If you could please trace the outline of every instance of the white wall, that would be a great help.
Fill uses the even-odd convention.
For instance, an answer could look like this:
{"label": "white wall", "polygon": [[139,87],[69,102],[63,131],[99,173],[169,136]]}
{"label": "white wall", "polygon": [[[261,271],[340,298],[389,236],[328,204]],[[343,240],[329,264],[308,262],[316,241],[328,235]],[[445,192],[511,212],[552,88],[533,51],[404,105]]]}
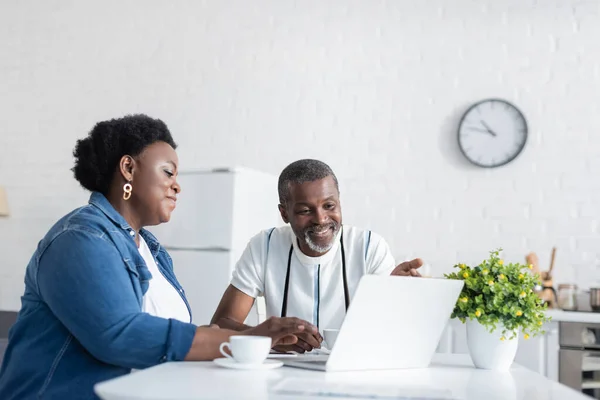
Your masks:
{"label": "white wall", "polygon": [[[552,246],[557,245],[556,281],[574,281],[585,287],[600,277],[596,259],[600,254],[599,212],[600,188],[600,99],[600,9],[597,1],[554,0],[304,1],[279,0],[263,1],[32,1],[14,0],[0,2],[0,184],[6,186],[13,215],[0,221],[0,308],[18,308],[24,269],[38,241],[57,218],[88,199],[69,172],[75,140],[87,134],[96,121],[139,111],[165,120],[177,140],[183,169],[238,164],[276,174],[295,158],[314,157],[329,162],[340,177],[345,222],[376,230],[387,238],[398,257],[420,256],[430,263],[435,274],[448,271],[453,262],[477,262],[492,249],[503,246],[507,259],[521,261],[527,251],[537,251],[546,267]],[[462,112],[474,102],[487,97],[503,97],[520,106],[532,130],[524,153],[509,165],[492,171],[475,168],[462,158],[456,144],[456,127]]]}

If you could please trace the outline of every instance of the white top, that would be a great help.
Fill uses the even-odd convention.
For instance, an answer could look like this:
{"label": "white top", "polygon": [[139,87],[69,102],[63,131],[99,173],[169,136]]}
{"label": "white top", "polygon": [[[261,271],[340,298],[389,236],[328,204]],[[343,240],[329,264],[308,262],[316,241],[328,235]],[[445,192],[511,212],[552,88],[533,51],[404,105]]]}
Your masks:
{"label": "white top", "polygon": [[[498,372],[474,368],[468,354],[436,354],[430,367],[423,369],[368,371],[329,373],[286,367],[272,370],[246,371],[222,368],[211,362],[169,362],[128,375],[97,384],[95,390],[102,400],[139,400],[240,399],[268,399],[273,400],[343,398],[340,394],[361,390],[365,399],[365,393],[384,394],[385,398],[432,397],[436,399],[451,398],[457,400],[501,399],[506,400],[585,400],[590,398],[554,381],[550,380],[535,372],[514,364],[509,372]],[[318,390],[330,396],[303,396],[298,393],[283,394],[285,389],[305,392]]]}
{"label": "white top", "polygon": [[318,326],[320,330],[340,327],[345,315],[345,304],[340,239],[343,231],[343,244],[345,255],[347,280],[349,297],[352,299],[360,279],[364,274],[390,274],[396,265],[389,247],[383,238],[376,233],[344,225],[337,237],[333,246],[327,253],[319,257],[310,257],[304,254],[298,246],[296,238],[290,226],[285,226],[262,231],[251,239],[234,270],[231,284],[238,289],[251,297],[265,296],[266,316],[281,316],[290,247],[293,246],[290,269],[289,287],[286,316],[301,318]]}
{"label": "white top", "polygon": [[558,309],[549,309],[544,312],[547,317],[551,317],[551,322],[570,322],[593,323],[600,323],[600,313],[596,312],[588,311],[565,311]]}
{"label": "white top", "polygon": [[158,317],[177,319],[183,322],[191,322],[190,314],[186,305],[178,291],[165,277],[160,271],[152,254],[147,244],[143,238],[139,236],[140,242],[139,251],[143,258],[147,267],[152,275],[152,279],[149,282],[149,287],[143,298],[142,311]]}

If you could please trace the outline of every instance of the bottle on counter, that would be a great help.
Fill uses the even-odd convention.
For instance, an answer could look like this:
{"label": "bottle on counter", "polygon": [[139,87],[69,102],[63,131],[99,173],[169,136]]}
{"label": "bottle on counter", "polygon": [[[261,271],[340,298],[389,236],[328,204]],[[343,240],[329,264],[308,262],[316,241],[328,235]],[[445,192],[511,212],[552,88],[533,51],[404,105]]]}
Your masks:
{"label": "bottle on counter", "polygon": [[577,298],[578,294],[577,285],[573,284],[559,284],[558,289],[557,297],[558,307],[563,310],[568,311],[573,311],[577,310]]}

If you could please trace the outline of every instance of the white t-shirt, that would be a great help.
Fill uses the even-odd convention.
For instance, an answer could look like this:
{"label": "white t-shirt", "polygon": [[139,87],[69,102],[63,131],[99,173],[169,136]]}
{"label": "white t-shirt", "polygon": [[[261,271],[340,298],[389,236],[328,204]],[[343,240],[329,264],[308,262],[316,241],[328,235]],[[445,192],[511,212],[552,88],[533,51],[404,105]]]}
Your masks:
{"label": "white t-shirt", "polygon": [[351,301],[361,277],[366,274],[389,275],[395,267],[395,261],[389,247],[383,238],[375,233],[346,225],[340,230],[332,248],[321,257],[310,257],[304,254],[298,246],[296,238],[290,225],[262,231],[251,239],[234,270],[231,283],[235,287],[251,297],[264,296],[267,316],[281,316],[290,247],[293,246],[290,267],[290,274],[286,316],[300,318],[319,326],[320,330],[340,327],[345,316],[345,304],[340,239],[342,235],[345,256],[348,293]]}
{"label": "white t-shirt", "polygon": [[158,317],[176,319],[187,323],[191,322],[190,314],[186,305],[178,291],[165,277],[160,271],[152,254],[145,240],[140,236],[140,242],[139,251],[143,258],[147,267],[152,275],[147,292],[144,295],[142,305],[142,311]]}

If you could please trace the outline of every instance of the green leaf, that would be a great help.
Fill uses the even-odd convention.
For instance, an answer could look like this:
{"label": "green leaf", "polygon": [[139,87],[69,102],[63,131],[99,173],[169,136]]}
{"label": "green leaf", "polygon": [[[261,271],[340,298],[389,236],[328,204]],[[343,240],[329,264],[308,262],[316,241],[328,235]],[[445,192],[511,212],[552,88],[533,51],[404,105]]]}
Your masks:
{"label": "green leaf", "polygon": [[[468,298],[467,302],[458,301],[452,313],[452,318],[457,318],[464,322],[466,318],[476,319],[483,325],[492,330],[501,324],[510,330],[520,330],[532,336],[539,334],[544,323],[550,320],[544,313],[547,307],[535,293],[531,290],[539,280],[539,276],[533,276],[527,266],[517,263],[505,261],[501,266],[500,261],[501,248],[490,252],[490,257],[473,267],[461,263],[454,265],[456,271],[443,275],[448,279],[462,280],[465,284],[459,298]],[[481,313],[480,318],[475,316],[478,309]],[[522,312],[521,316],[515,315],[518,310]],[[489,280],[493,280],[494,284],[490,285]],[[523,292],[525,297],[520,297]],[[467,277],[463,276],[467,272]]]}

